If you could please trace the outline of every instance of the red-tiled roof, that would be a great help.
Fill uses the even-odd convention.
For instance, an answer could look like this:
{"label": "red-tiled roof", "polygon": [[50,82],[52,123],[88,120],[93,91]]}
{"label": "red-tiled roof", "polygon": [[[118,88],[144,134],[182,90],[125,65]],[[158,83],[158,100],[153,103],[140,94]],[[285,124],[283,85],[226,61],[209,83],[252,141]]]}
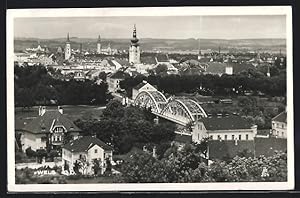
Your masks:
{"label": "red-tiled roof", "polygon": [[113,150],[112,147],[111,147],[100,140],[98,138],[90,136],[84,136],[80,138],[72,141],[62,147],[73,152],[83,152],[87,151],[92,147],[95,145],[97,145],[102,148],[106,151],[111,151]]}
{"label": "red-tiled roof", "polygon": [[77,132],[81,131],[75,124],[64,115],[59,112],[56,110],[46,110],[46,112],[41,116],[39,116],[26,125],[24,126],[23,130],[33,133],[49,133],[52,125],[53,123],[56,125],[63,125],[66,129],[67,131],[72,132]]}
{"label": "red-tiled roof", "polygon": [[199,120],[203,122],[206,129],[209,130],[218,130],[245,129],[250,129],[252,126],[247,120],[239,116],[231,116],[229,117],[225,117],[219,118],[215,117],[209,118],[201,118],[203,119]]}
{"label": "red-tiled roof", "polygon": [[287,114],[284,110],[284,112],[282,112],[273,118],[271,119],[274,121],[287,123]]}

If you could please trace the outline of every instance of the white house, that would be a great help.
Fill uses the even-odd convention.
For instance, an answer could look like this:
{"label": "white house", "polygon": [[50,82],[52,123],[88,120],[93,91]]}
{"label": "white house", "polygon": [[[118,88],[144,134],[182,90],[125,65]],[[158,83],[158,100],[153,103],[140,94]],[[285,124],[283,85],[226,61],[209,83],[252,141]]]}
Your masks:
{"label": "white house", "polygon": [[100,163],[101,167],[105,168],[106,166],[106,159],[110,160],[111,163],[112,161],[112,155],[113,149],[109,146],[97,138],[92,136],[83,136],[64,145],[62,149],[62,161],[64,165],[67,164],[70,170],[72,170],[75,162],[82,162],[86,164],[88,166],[93,166],[93,161],[97,159]]}
{"label": "white house", "polygon": [[287,138],[287,112],[285,111],[283,112],[282,112],[273,118],[272,119],[272,134],[278,138]]}
{"label": "white house", "polygon": [[253,141],[257,133],[257,125],[252,125],[243,118],[238,116],[232,116],[230,117],[222,117],[202,118],[196,122],[193,129],[192,138],[192,142],[200,142],[203,138],[208,137],[212,140],[225,140],[223,141],[232,140],[238,140]]}
{"label": "white house", "polygon": [[63,110],[60,106],[58,109],[49,110],[44,107],[39,107],[39,114],[37,118],[33,119],[30,123],[26,124],[22,130],[21,141],[23,151],[30,147],[34,151],[38,149],[45,149],[48,147],[51,149],[60,149],[64,141],[64,138],[68,135],[72,136],[75,140],[78,136],[81,131],[76,125],[63,114]]}

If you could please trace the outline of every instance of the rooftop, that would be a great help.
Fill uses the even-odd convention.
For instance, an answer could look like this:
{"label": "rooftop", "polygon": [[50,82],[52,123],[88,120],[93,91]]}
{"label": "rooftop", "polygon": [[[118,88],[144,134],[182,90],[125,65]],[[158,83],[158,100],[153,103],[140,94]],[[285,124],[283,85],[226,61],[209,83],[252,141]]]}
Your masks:
{"label": "rooftop", "polygon": [[64,115],[62,114],[57,110],[46,110],[46,112],[41,116],[39,116],[26,125],[24,126],[23,130],[34,133],[49,133],[51,128],[51,126],[58,125],[63,125],[66,129],[68,131],[77,132],[81,131],[75,124]]}
{"label": "rooftop", "polygon": [[272,117],[272,121],[282,122],[287,123],[287,112],[285,111],[283,112],[282,112],[273,118]]}
{"label": "rooftop", "polygon": [[80,138],[72,141],[64,145],[63,148],[64,148],[73,152],[83,152],[87,151],[92,147],[95,145],[97,145],[107,151],[111,151],[114,149],[97,138],[96,137],[88,136],[84,136]]}
{"label": "rooftop", "polygon": [[232,130],[239,129],[250,129],[252,126],[247,120],[239,116],[231,116],[229,117],[223,117],[219,118],[217,117],[207,118],[203,118],[198,121],[200,121],[204,123],[206,129],[209,130],[227,130],[234,129]]}

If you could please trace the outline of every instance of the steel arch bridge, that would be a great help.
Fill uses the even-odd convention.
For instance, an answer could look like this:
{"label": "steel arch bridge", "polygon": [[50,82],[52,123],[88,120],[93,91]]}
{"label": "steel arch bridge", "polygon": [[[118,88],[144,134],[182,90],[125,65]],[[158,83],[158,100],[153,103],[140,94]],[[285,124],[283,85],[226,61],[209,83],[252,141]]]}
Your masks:
{"label": "steel arch bridge", "polygon": [[141,106],[139,107],[151,108],[152,113],[160,113],[161,111],[167,103],[167,99],[166,98],[161,92],[157,91],[141,91],[137,96],[134,102],[134,105]]}
{"label": "steel arch bridge", "polygon": [[168,100],[161,92],[157,91],[141,91],[137,96],[133,104],[141,107],[150,108],[153,114],[181,125],[185,126],[190,123],[194,123],[198,119],[202,117],[207,117],[207,115],[203,108],[195,101],[191,99],[179,98],[170,99]]}

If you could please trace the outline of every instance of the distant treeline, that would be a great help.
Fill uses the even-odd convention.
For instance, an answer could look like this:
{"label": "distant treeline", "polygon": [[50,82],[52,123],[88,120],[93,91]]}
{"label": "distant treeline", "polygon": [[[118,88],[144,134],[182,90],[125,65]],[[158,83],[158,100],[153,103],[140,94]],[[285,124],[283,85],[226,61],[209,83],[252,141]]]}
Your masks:
{"label": "distant treeline", "polygon": [[143,80],[147,80],[151,85],[156,85],[159,90],[169,94],[190,93],[198,93],[204,95],[220,95],[224,96],[237,95],[244,95],[248,93],[255,95],[265,94],[271,96],[286,96],[286,73],[284,70],[277,75],[272,77],[268,77],[261,73],[255,70],[248,70],[236,75],[227,75],[225,74],[221,76],[208,74],[192,75],[151,75],[147,77],[140,75],[133,77],[129,77],[124,80],[120,83],[121,88],[125,89],[128,95],[131,96],[131,92],[132,88],[139,84]]}
{"label": "distant treeline", "polygon": [[64,81],[52,78],[45,67],[41,66],[23,67],[15,66],[15,106],[28,107],[35,105],[49,105],[54,104],[58,105],[69,104],[69,105],[90,104],[96,105],[101,104],[106,104],[111,97],[108,91],[106,83],[101,83],[99,86],[92,81],[78,81],[72,80],[68,81]]}

